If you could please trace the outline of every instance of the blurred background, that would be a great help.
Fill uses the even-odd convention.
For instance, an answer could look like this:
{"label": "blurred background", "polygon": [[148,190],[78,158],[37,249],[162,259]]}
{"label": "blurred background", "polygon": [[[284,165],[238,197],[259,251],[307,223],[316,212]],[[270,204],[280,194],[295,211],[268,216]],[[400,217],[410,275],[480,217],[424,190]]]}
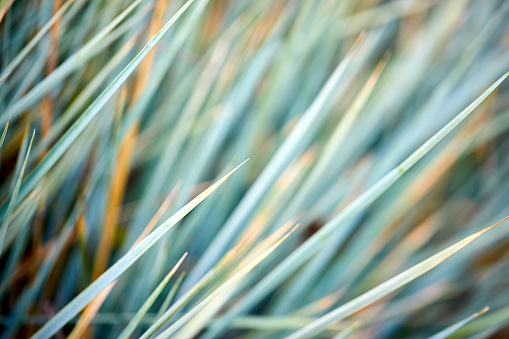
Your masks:
{"label": "blurred background", "polygon": [[[278,0],[271,1],[197,0],[191,3],[180,0],[1,0],[0,5],[0,128],[5,129],[0,150],[1,325],[3,338],[31,337],[55,315],[68,314],[66,321],[52,327],[55,338],[79,338],[161,336],[213,338],[283,338],[462,239],[503,219],[509,213],[509,83],[501,83],[472,113],[411,168],[397,166],[458,115],[509,69],[509,1],[499,0]],[[447,335],[477,338],[509,338],[509,222],[503,222],[430,271],[386,296],[381,296],[322,327],[312,338],[426,338],[457,324]],[[246,162],[213,193],[146,249],[146,253],[122,271],[118,280],[84,310],[74,304],[58,313],[91,283],[179,209],[247,158]],[[299,227],[279,246],[252,267],[245,263],[272,245],[297,223]],[[386,173],[400,173],[387,182]],[[188,257],[175,266],[186,251]]]}

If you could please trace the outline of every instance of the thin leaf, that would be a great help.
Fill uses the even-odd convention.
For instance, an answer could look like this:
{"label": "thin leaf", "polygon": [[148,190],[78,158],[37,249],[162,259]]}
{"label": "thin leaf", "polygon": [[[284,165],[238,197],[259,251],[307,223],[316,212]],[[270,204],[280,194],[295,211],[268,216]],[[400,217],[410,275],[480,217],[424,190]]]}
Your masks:
{"label": "thin leaf", "polygon": [[11,117],[9,117],[9,120],[7,122],[1,137],[0,142],[0,148],[2,147],[5,140],[6,135],[9,125]]}
{"label": "thin leaf", "polygon": [[295,339],[310,338],[319,333],[326,327],[335,322],[343,319],[371,304],[429,271],[454,254],[469,244],[483,234],[495,226],[506,220],[509,216],[497,223],[474,234],[453,245],[396,276],[381,284],[349,302],[329,312],[312,323],[306,326],[300,330],[287,337],[287,339]]}
{"label": "thin leaf", "polygon": [[483,331],[492,329],[496,329],[501,327],[509,321],[509,307],[506,306],[494,312],[490,312],[490,314],[483,317],[475,320],[460,329],[458,329],[455,333],[451,334],[451,338],[464,338]]}
{"label": "thin leaf", "polygon": [[2,80],[12,73],[16,68],[34,48],[41,40],[50,29],[53,25],[65,12],[74,1],[75,0],[70,0],[60,7],[60,8],[53,16],[26,45],[6,67],[2,71],[3,75]]}
{"label": "thin leaf", "polygon": [[119,74],[76,121],[51,149],[45,157],[28,177],[19,194],[21,199],[25,198],[39,182],[42,178],[53,166],[63,154],[98,114],[106,103],[116,91],[141,62],[143,59],[162,37],[173,25],[195,0],[188,0],[170,20],[165,25],[145,46],[138,54]]}
{"label": "thin leaf", "polygon": [[189,275],[189,283],[193,283],[207,271],[220,257],[224,253],[223,248],[232,238],[236,233],[239,227],[245,222],[267,192],[291,161],[302,151],[313,132],[322,122],[325,118],[333,97],[353,60],[360,50],[365,39],[363,34],[357,40],[343,60],[339,63],[312,103],[300,119],[298,123],[289,136],[274,155],[240,202],[198,262]]}
{"label": "thin leaf", "polygon": [[360,321],[356,321],[346,329],[342,331],[332,338],[333,339],[345,339],[349,337],[360,325]]}
{"label": "thin leaf", "polygon": [[146,252],[167,232],[178,222],[214,191],[230,176],[241,166],[250,159],[248,159],[234,169],[183,207],[161,225],[131,250],[127,253],[77,296],[62,309],[32,337],[35,339],[47,338],[53,335],[78,313],[105,288],[114,281],[140,258]]}
{"label": "thin leaf", "polygon": [[[118,37],[118,33],[122,34],[122,30],[114,31],[115,27],[121,23],[143,0],[136,0],[110,22],[97,34],[81,48],[68,58],[57,68],[46,77],[38,83],[27,93],[20,98],[9,107],[4,114],[10,114],[16,119],[21,113],[42,98],[47,91],[55,86],[67,75],[108,45]],[[4,120],[4,115],[0,115],[0,122]]]}
{"label": "thin leaf", "polygon": [[480,311],[473,314],[465,319],[462,320],[450,326],[436,334],[428,338],[431,339],[444,339],[448,338],[459,329],[461,328],[474,319],[482,315],[488,311],[490,307],[485,307]]}
{"label": "thin leaf", "polygon": [[181,264],[187,255],[187,252],[186,252],[159,284],[150,295],[131,320],[126,327],[117,338],[128,339],[132,334],[142,319],[148,311],[157,298]]}
{"label": "thin leaf", "polygon": [[35,130],[34,130],[25,158],[24,162],[19,175],[16,182],[8,207],[7,211],[4,218],[0,231],[0,254],[2,253],[3,245],[4,240],[7,229],[11,220],[11,217],[16,204],[18,195],[23,177],[26,166],[32,145],[35,134]]}
{"label": "thin leaf", "polygon": [[350,220],[376,200],[418,161],[422,158],[451,131],[460,123],[490,94],[509,76],[509,71],[502,76],[465,109],[415,151],[398,166],[392,170],[351,203],[335,217],[294,251],[282,262],[261,280],[246,296],[241,304],[229,310],[213,330],[209,332],[206,338],[214,337],[226,327],[237,315],[247,311],[274,289],[323,247],[336,232],[341,231],[339,227]]}
{"label": "thin leaf", "polygon": [[175,335],[177,339],[193,338],[205,325],[213,316],[228,300],[235,291],[235,288],[246,274],[247,274],[270,254],[283,242],[291,235],[298,226],[297,225],[273,245],[266,249],[245,265],[243,265],[241,270],[239,271],[214,291],[206,298],[180,319],[157,337],[155,339],[160,339],[167,338],[182,326],[184,327]]}
{"label": "thin leaf", "polygon": [[[169,320],[193,298],[205,286],[215,278],[217,277],[218,273],[222,272],[222,269],[229,264],[232,260],[242,249],[247,242],[247,238],[244,243],[239,243],[228,252],[217,265],[212,268],[204,277],[181,297],[176,303],[160,316],[140,338],[141,339],[146,339],[151,336]],[[291,225],[287,224],[282,227],[264,242],[267,244],[262,243],[256,248],[257,252],[253,252],[255,256],[259,254],[271,246],[281,238],[284,233],[280,237],[275,239],[275,241],[270,242],[270,238],[274,238],[283,229],[285,233]]]}
{"label": "thin leaf", "polygon": [[185,276],[185,272],[182,272],[181,274],[173,285],[165,299],[162,304],[155,318],[156,319],[160,318],[160,317],[168,308],[173,300],[173,299],[181,284],[181,283]]}

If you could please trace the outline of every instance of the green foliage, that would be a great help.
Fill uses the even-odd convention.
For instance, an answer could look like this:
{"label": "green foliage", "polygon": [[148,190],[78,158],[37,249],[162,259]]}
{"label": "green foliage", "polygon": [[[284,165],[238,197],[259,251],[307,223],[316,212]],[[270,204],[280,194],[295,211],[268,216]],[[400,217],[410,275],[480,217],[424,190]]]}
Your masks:
{"label": "green foliage", "polygon": [[3,130],[0,142],[0,259],[1,337],[223,338],[349,338],[503,336],[509,323],[509,229],[505,220],[509,198],[508,132],[509,128],[508,74],[509,66],[509,2],[497,0],[416,1],[412,0],[278,0],[274,1],[188,0],[87,1],[83,0],[7,0],[0,3],[0,123]]}

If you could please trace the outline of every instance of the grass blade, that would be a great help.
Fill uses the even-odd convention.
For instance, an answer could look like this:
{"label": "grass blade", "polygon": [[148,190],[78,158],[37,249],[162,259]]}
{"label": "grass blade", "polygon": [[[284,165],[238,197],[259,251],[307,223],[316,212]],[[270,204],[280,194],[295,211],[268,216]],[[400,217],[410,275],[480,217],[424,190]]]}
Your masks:
{"label": "grass blade", "polygon": [[53,25],[65,12],[74,1],[75,0],[70,0],[63,4],[59,9],[53,16],[40,30],[30,41],[16,56],[5,68],[2,72],[3,75],[2,80],[8,77],[25,58],[35,47],[42,39],[46,33],[50,30]]}
{"label": "grass blade", "polygon": [[156,319],[160,318],[160,317],[168,308],[169,307],[181,284],[181,283],[185,276],[185,272],[182,272],[181,274],[173,285],[165,299],[162,304],[155,318]]}
{"label": "grass blade", "polygon": [[345,339],[349,337],[360,325],[360,321],[356,321],[346,329],[342,331],[332,338],[333,339]]}
{"label": "grass blade", "polygon": [[287,339],[297,339],[310,338],[322,331],[326,327],[331,324],[347,317],[378,300],[415,279],[432,269],[451,256],[469,244],[483,234],[509,217],[507,217],[497,223],[474,234],[453,245],[407,270],[392,278],[358,297],[326,314],[307,326],[287,337]]}
{"label": "grass blade", "polygon": [[444,127],[429,139],[398,166],[388,173],[359,197],[351,203],[335,217],[294,251],[282,262],[259,282],[247,295],[240,306],[231,308],[209,333],[207,338],[214,337],[226,327],[237,315],[247,311],[279,285],[305,262],[319,251],[338,229],[342,225],[350,220],[377,199],[417,162],[423,157],[455,127],[461,122],[490,94],[509,76],[508,71],[494,83],[473,102]]}
{"label": "grass blade", "polygon": [[25,184],[21,187],[19,195],[21,199],[25,198],[34,188],[42,178],[52,167],[76,139],[99,113],[101,109],[111,97],[119,88],[140,63],[143,59],[162,37],[173,25],[195,0],[188,0],[180,9],[150,41],[145,46],[138,54],[120,73],[87,109],[58,141],[51,149],[44,158],[30,174],[27,178]]}
{"label": "grass blade", "polygon": [[[10,222],[11,221],[11,217],[17,201],[18,195],[23,177],[26,166],[32,145],[35,134],[35,130],[34,129],[32,136],[22,168],[18,177],[10,200],[0,231],[0,255],[2,252],[4,239]],[[5,135],[6,128],[4,132]]]}
{"label": "grass blade", "polygon": [[181,264],[187,255],[186,252],[172,269],[164,278],[147,299],[126,327],[118,337],[118,338],[123,339],[128,339],[132,334],[142,319],[148,311],[157,298]]}
{"label": "grass blade", "polygon": [[47,338],[53,335],[71,319],[75,316],[106,287],[113,282],[147,251],[168,231],[179,221],[214,191],[230,176],[241,166],[248,160],[246,160],[213,185],[199,195],[183,207],[161,225],[113,265],[62,309],[32,337],[35,339]]}
{"label": "grass blade", "polygon": [[3,145],[5,140],[6,135],[9,125],[11,117],[9,117],[9,120],[7,122],[2,134],[0,141],[0,149]]}
{"label": "grass blade", "polygon": [[485,307],[480,311],[473,314],[467,318],[460,321],[450,326],[436,334],[428,338],[431,339],[444,339],[448,338],[458,330],[474,319],[482,315],[488,311],[489,311],[489,307]]}
{"label": "grass blade", "polygon": [[175,336],[178,339],[194,338],[198,333],[212,317],[227,301],[235,291],[235,287],[241,280],[247,274],[271,253],[285,240],[289,237],[298,226],[297,225],[274,244],[267,249],[265,249],[253,259],[242,267],[242,269],[235,274],[195,307],[166,330],[156,337],[158,339],[167,338],[175,333],[183,323],[190,319]]}

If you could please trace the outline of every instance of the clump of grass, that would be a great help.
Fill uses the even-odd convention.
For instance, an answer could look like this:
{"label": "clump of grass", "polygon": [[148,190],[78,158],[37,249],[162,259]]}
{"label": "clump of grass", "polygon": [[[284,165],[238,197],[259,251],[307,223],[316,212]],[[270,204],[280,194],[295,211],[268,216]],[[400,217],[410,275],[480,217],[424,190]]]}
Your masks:
{"label": "clump of grass", "polygon": [[509,68],[509,5],[506,1],[464,0],[435,1],[301,0],[262,1],[180,0],[95,1],[91,0],[0,1],[0,122],[3,132],[0,142],[0,260],[1,336],[10,337],[272,338],[475,337],[504,336],[509,320],[507,197],[509,108],[506,79]]}

